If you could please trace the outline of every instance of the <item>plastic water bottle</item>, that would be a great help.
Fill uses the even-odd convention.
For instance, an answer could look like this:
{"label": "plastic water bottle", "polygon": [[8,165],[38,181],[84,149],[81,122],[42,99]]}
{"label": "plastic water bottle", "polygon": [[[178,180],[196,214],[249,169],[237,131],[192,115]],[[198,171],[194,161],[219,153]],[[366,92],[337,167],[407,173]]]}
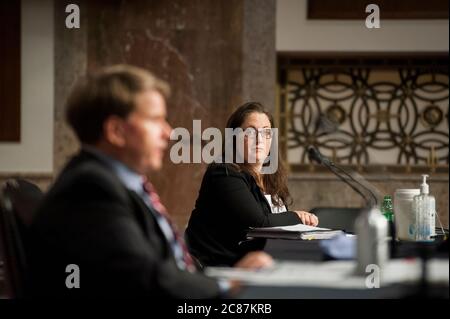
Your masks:
{"label": "plastic water bottle", "polygon": [[393,222],[394,220],[394,212],[393,210],[392,197],[389,195],[384,196],[384,197],[381,209],[382,214],[384,215],[388,222]]}

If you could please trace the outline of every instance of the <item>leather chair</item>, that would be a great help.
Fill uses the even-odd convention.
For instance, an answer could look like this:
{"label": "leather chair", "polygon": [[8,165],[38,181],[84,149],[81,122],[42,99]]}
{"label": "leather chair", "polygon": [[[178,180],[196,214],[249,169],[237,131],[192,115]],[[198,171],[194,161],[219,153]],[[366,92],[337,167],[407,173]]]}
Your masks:
{"label": "leather chair", "polygon": [[310,212],[314,213],[319,219],[319,227],[329,228],[334,229],[340,229],[345,231],[349,233],[355,233],[355,220],[362,210],[362,208],[352,208],[330,207],[317,207],[310,210]]}
{"label": "leather chair", "polygon": [[26,255],[27,233],[27,228],[31,225],[37,205],[43,197],[43,192],[35,185],[23,179],[13,179],[5,182],[0,189],[0,246],[1,260],[3,261],[4,285],[4,291],[3,296],[7,298],[19,298],[24,297],[27,266]]}

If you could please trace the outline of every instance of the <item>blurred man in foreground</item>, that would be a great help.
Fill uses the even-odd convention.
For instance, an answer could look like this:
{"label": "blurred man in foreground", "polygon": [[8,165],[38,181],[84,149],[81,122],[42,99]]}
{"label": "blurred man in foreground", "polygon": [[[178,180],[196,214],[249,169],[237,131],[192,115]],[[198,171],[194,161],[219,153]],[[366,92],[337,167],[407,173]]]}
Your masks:
{"label": "blurred man in foreground", "polygon": [[[30,292],[32,296],[75,297],[136,297],[155,296],[181,298],[210,298],[230,295],[237,283],[211,279],[197,271],[196,266],[153,187],[145,176],[150,172],[160,170],[170,134],[171,128],[166,119],[166,99],[169,93],[168,86],[145,70],[129,66],[115,66],[103,70],[77,86],[70,96],[67,107],[67,119],[82,145],[80,153],[71,159],[50,190],[39,209],[31,229],[30,264]],[[256,268],[271,265],[272,259],[261,251],[246,256],[235,265],[239,267]],[[75,269],[78,273],[71,274],[69,269]],[[78,274],[79,278],[70,277]]]}

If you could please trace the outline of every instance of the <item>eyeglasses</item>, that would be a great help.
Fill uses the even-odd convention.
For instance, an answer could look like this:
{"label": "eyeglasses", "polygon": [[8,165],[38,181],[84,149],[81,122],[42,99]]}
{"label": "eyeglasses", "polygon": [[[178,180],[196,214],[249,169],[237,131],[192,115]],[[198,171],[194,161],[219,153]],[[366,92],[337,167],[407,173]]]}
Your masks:
{"label": "eyeglasses", "polygon": [[271,128],[261,128],[257,129],[253,127],[249,127],[244,130],[244,132],[245,136],[249,138],[256,139],[257,135],[261,134],[262,137],[266,139],[271,139],[273,136],[273,132]]}

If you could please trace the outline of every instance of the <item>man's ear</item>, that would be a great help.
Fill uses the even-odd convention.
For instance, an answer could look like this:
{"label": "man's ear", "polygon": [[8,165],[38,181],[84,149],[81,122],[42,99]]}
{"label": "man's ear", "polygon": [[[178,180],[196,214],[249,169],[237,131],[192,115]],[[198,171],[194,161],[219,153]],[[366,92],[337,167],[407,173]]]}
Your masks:
{"label": "man's ear", "polygon": [[125,125],[124,119],[114,115],[108,117],[105,121],[103,126],[103,130],[104,136],[106,141],[115,146],[120,147],[124,146],[126,142],[124,125]]}

